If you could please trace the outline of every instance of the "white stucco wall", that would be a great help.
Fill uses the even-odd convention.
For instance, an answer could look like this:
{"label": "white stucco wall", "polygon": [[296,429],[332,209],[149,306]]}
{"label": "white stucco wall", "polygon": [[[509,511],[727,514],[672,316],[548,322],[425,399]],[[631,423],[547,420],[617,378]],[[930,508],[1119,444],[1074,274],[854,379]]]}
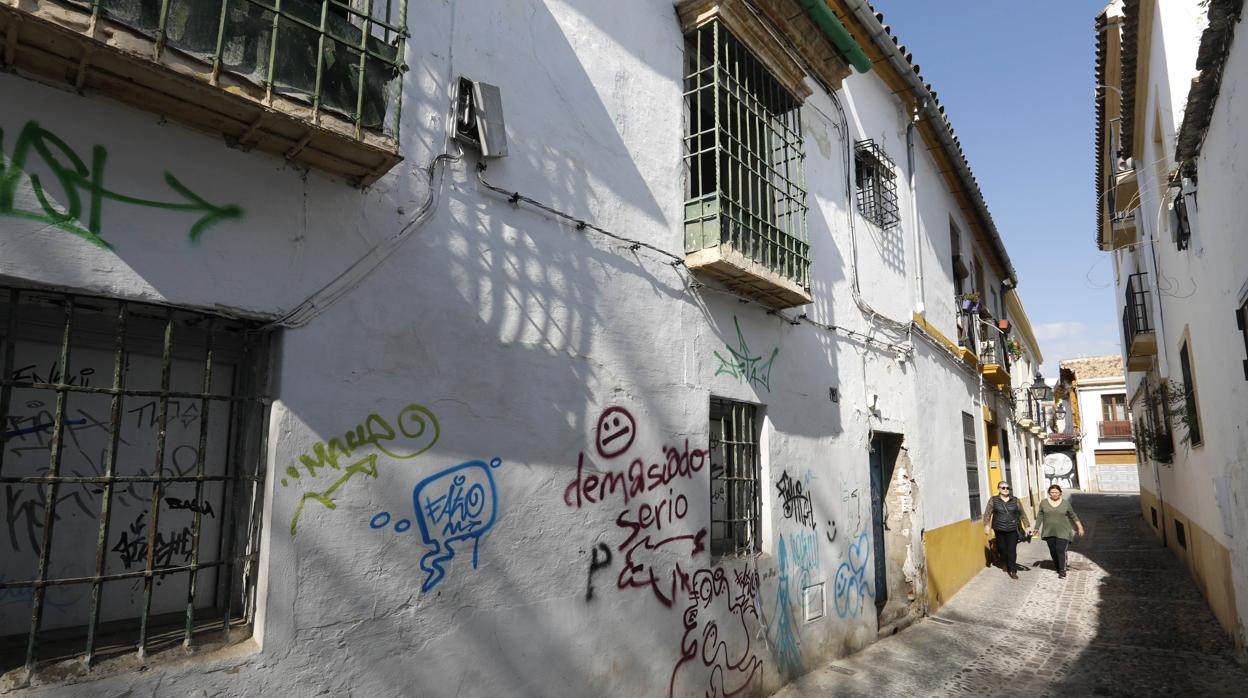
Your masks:
{"label": "white stucco wall", "polygon": [[[1137,100],[1144,99],[1145,122],[1135,124],[1142,132],[1150,166],[1141,170],[1141,239],[1153,241],[1134,250],[1115,252],[1119,272],[1119,311],[1126,275],[1137,269],[1149,272],[1154,322],[1158,325],[1156,371],[1161,378],[1181,383],[1180,347],[1188,342],[1197,394],[1202,443],[1194,444],[1176,418],[1173,464],[1140,463],[1140,486],[1177,509],[1231,552],[1231,571],[1241,627],[1248,626],[1248,548],[1243,532],[1248,491],[1242,472],[1248,455],[1242,415],[1248,412],[1248,394],[1243,377],[1244,343],[1234,324],[1234,310],[1243,299],[1247,283],[1248,247],[1240,236],[1226,234],[1238,228],[1244,216],[1244,156],[1242,152],[1243,76],[1248,68],[1241,21],[1231,50],[1211,124],[1197,161],[1199,208],[1189,249],[1177,250],[1162,197],[1165,187],[1160,177],[1174,168],[1175,133],[1182,121],[1200,35],[1207,23],[1197,2],[1161,2],[1152,38],[1148,86],[1137,85]],[[1127,395],[1134,395],[1145,373],[1128,374]]]}
{"label": "white stucco wall", "polygon": [[[840,133],[830,97],[817,90],[803,109],[814,303],[801,309],[812,321],[872,334],[874,345],[808,324],[795,324],[712,289],[690,290],[685,273],[654,252],[588,233],[490,193],[476,181],[473,155],[448,163],[431,185],[419,171],[443,149],[450,79],[460,74],[501,86],[510,155],[490,163],[484,177],[608,230],[682,254],[682,39],[670,3],[444,3],[412,9],[402,131],[404,163],[364,191],[114,104],[0,74],[5,157],[24,126],[34,122],[80,154],[107,149],[107,187],[133,196],[164,197],[166,170],[207,201],[238,206],[243,217],[218,223],[192,243],[186,214],[106,202],[100,227],[107,249],[43,223],[0,214],[0,280],[116,297],[212,309],[268,320],[290,310],[375,246],[402,230],[429,195],[434,214],[342,299],[305,326],[275,334],[255,639],[223,654],[178,661],[157,657],[145,673],[104,665],[100,680],[42,689],[60,695],[161,691],[293,695],[310,689],[356,694],[603,695],[701,695],[712,685],[762,695],[796,674],[875,640],[868,447],[874,432],[903,434],[909,460],[912,556],[906,564],[922,600],[921,532],[969,518],[960,413],[976,417],[983,479],[983,420],[978,376],[933,344],[874,331],[852,300],[843,147],[867,136],[884,144],[905,178],[905,114],[875,74],[850,76],[842,93],[850,133]],[[697,544],[710,519],[709,463],[692,468],[649,492],[594,501],[576,495],[588,475],[627,471],[630,463],[700,463],[710,439],[707,407],[711,395],[761,404],[763,554],[750,561],[716,561]],[[369,523],[412,514],[413,487],[462,463],[496,460],[497,518],[471,559],[461,548],[436,580],[421,564],[431,550],[417,535]],[[335,509],[309,505],[290,528],[303,491],[326,484],[326,475],[282,478],[313,446],[353,429],[374,413],[391,419],[412,403],[426,407],[440,426],[435,444],[414,459],[379,458],[376,477],[351,479],[335,496]],[[902,190],[902,227],[885,233],[856,217],[863,298],[882,314],[906,322],[917,302],[911,206]],[[956,210],[923,147],[917,147],[927,302],[937,327],[953,336],[947,223]],[[635,438],[625,453],[605,456],[593,445],[599,417],[619,407],[634,420]],[[802,482],[812,517],[804,523],[785,513],[782,483]],[[31,159],[16,193],[19,208],[39,210],[28,175],[51,179],[47,165]],[[824,585],[827,610],[809,624],[801,618],[803,587]],[[630,542],[631,522],[664,502],[671,517]],[[770,363],[744,376],[724,360],[731,348]],[[692,648],[709,637],[725,644],[718,659]],[[695,603],[677,582],[684,573],[704,599]],[[1004,420],[1009,408],[996,396],[988,404]],[[63,207],[75,194],[51,188]]]}

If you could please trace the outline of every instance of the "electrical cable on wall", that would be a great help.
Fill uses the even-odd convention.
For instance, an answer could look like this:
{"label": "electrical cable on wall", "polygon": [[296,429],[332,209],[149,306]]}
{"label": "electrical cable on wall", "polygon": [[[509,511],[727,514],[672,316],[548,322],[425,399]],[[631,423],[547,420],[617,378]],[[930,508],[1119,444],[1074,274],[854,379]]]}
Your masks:
{"label": "electrical cable on wall", "polygon": [[[684,257],[645,242],[614,233],[578,217],[550,206],[516,191],[494,185],[484,178],[485,164],[477,165],[477,179],[489,190],[503,197],[513,205],[524,203],[532,206],[547,214],[572,224],[579,231],[591,231],[627,244],[629,250],[648,249],[668,260],[665,265],[692,275],[685,264]],[[742,302],[756,306],[792,325],[805,324],[853,339],[869,346],[894,353],[903,358],[908,358],[913,350],[908,346],[881,341],[869,335],[841,326],[818,322],[803,314],[795,317],[770,307],[751,297],[726,289],[711,287],[690,277],[685,284],[686,289],[696,294],[704,289],[708,292],[730,296]]]}
{"label": "electrical cable on wall", "polygon": [[439,163],[447,161],[459,161],[463,153],[454,155],[444,153],[437,156],[422,170],[427,177],[429,193],[414,216],[410,219],[392,236],[376,245],[311,295],[281,317],[261,327],[261,331],[278,327],[297,328],[305,325],[353,290],[379,266],[388,259],[392,252],[430,217],[436,209],[437,201],[440,197],[441,178],[434,180]]}

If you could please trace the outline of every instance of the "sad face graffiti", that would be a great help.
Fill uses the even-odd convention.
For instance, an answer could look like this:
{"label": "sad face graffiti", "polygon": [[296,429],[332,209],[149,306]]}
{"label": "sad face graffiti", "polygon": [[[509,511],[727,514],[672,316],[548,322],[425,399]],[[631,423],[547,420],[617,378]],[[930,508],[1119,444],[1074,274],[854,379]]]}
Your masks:
{"label": "sad face graffiti", "polygon": [[636,433],[636,426],[635,421],[631,414],[623,408],[618,406],[608,408],[601,414],[595,429],[596,434],[595,443],[598,454],[605,458],[613,458],[627,451],[635,439]]}

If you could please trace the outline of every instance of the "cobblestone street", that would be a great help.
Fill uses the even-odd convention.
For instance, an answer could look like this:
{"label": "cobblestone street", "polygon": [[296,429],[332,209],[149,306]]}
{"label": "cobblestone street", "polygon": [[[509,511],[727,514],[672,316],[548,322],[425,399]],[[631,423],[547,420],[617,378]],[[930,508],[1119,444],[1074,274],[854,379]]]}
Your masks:
{"label": "cobblestone street", "polygon": [[807,696],[1079,696],[1248,695],[1248,669],[1235,662],[1233,650],[1184,568],[1149,532],[1141,518],[1136,497],[1076,494],[1072,501],[1089,534],[1070,548],[1068,579],[1058,579],[1043,541],[1020,545],[1018,559],[1023,567],[1016,582],[997,568],[986,568],[937,613],[857,654],[806,675],[777,694],[776,698]]}

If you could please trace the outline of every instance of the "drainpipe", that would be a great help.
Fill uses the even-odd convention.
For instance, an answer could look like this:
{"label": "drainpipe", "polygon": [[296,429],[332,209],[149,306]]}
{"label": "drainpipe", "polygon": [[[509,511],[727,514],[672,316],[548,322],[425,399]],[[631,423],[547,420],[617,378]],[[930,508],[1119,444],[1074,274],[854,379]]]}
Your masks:
{"label": "drainpipe", "polygon": [[801,0],[801,4],[813,20],[846,60],[860,73],[868,73],[872,66],[871,60],[828,6],[824,0]]}
{"label": "drainpipe", "polygon": [[914,247],[916,255],[916,275],[917,297],[915,311],[920,317],[925,317],[925,296],[923,262],[923,257],[921,245],[922,238],[919,221],[917,201],[916,172],[916,162],[913,136],[915,127],[920,120],[920,114],[925,103],[920,103],[916,108],[906,130],[907,154],[909,173],[909,181]]}

